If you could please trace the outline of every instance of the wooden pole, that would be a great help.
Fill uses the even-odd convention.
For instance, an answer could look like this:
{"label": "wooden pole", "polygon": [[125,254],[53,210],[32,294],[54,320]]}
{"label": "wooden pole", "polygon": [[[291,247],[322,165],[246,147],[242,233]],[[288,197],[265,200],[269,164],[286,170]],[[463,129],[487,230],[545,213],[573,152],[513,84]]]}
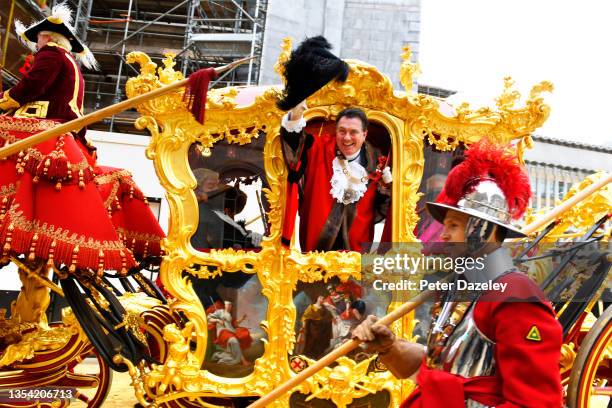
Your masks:
{"label": "wooden pole", "polygon": [[[264,407],[279,397],[322,369],[326,367],[342,356],[347,354],[358,347],[361,343],[359,340],[351,339],[322,358],[315,363],[299,373],[294,377],[285,382],[268,394],[264,396],[247,407],[254,408]],[[387,326],[411,311],[433,296],[434,292],[429,290],[421,293],[399,307],[379,320],[376,324],[382,324]]]}
{"label": "wooden pole", "polygon": [[[151,91],[135,97],[104,108],[68,122],[60,124],[55,127],[5,146],[0,149],[0,159],[2,159],[45,141],[69,132],[74,131],[113,115],[141,104],[149,100],[171,92],[188,84],[188,78],[180,81]],[[217,75],[226,71],[233,69],[242,64],[254,58],[255,57],[248,57],[233,62],[222,67],[214,68]]]}
{"label": "wooden pole", "polygon": [[[268,394],[264,396],[247,407],[250,408],[257,408],[264,407],[295,387],[305,380],[343,356],[355,349],[359,346],[360,341],[352,339],[328,354],[295,376],[285,382]],[[526,234],[533,232],[543,225],[546,225],[561,214],[599,189],[612,182],[612,173],[607,175],[546,214],[541,218],[526,226],[521,230]],[[409,301],[379,320],[376,324],[382,324],[388,326],[423,303],[428,299],[433,296],[434,292],[428,290],[416,296]]]}

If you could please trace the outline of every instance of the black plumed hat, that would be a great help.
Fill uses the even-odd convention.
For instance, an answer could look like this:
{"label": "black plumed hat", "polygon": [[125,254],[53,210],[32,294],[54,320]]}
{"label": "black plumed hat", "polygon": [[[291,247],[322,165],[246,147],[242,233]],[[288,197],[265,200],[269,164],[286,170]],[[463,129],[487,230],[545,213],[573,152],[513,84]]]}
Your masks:
{"label": "black plumed hat", "polygon": [[35,43],[37,42],[38,33],[45,31],[55,32],[64,36],[70,42],[73,52],[78,53],[84,51],[84,47],[76,35],[67,25],[62,22],[54,22],[47,18],[27,29],[24,33],[28,40]]}
{"label": "black plumed hat", "polygon": [[39,33],[48,31],[62,35],[68,40],[71,46],[71,51],[75,53],[76,58],[86,67],[92,69],[97,69],[98,65],[91,51],[80,41],[72,24],[73,20],[72,11],[66,2],[54,5],[50,16],[27,27],[18,20],[15,20],[15,31],[20,42],[33,52],[37,52],[37,38]]}
{"label": "black plumed hat", "polygon": [[284,75],[286,82],[284,91],[277,101],[277,106],[284,111],[289,110],[333,80],[344,82],[347,78],[349,71],[349,65],[345,62],[330,52],[332,46],[322,35],[305,39],[291,54],[284,66]]}

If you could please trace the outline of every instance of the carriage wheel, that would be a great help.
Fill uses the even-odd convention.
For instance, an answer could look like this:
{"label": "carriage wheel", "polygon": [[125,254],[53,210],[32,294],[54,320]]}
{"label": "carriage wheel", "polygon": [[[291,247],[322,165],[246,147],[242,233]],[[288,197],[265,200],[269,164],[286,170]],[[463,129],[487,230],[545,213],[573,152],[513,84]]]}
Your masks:
{"label": "carriage wheel", "polygon": [[612,307],[610,305],[595,323],[582,342],[572,368],[569,381],[567,402],[568,408],[587,408],[608,407],[612,399]]}
{"label": "carriage wheel", "polygon": [[69,366],[68,380],[76,390],[76,399],[70,406],[93,408],[101,407],[111,388],[113,371],[98,352],[93,347],[79,356],[74,363]]}

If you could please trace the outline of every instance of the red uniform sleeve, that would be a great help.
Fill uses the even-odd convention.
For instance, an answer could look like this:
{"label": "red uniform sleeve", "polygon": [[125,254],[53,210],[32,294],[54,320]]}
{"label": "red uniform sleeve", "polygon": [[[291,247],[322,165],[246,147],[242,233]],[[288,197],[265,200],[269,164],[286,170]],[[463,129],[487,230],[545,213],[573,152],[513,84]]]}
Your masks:
{"label": "red uniform sleeve", "polygon": [[29,102],[37,100],[40,95],[44,94],[53,83],[62,69],[63,65],[60,58],[62,57],[61,52],[56,50],[51,47],[44,47],[36,54],[33,65],[30,70],[19,83],[9,90],[10,96],[22,105]]}
{"label": "red uniform sleeve", "polygon": [[498,374],[501,379],[502,391],[504,402],[495,408],[516,408],[521,407],[558,408],[562,406],[562,394],[559,363],[562,340],[562,329],[549,305],[539,302],[479,302],[474,312],[474,317],[477,325],[485,335],[495,342],[495,356]]}

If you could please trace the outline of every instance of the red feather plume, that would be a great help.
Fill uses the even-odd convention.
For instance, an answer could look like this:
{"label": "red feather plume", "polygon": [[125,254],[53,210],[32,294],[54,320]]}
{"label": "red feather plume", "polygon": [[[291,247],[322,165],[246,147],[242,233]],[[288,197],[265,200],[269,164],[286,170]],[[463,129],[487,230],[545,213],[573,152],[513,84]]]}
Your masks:
{"label": "red feather plume", "polygon": [[472,145],[465,153],[466,159],[450,171],[446,180],[444,188],[438,197],[436,202],[454,206],[467,194],[471,193],[480,182],[486,180],[491,180],[495,182],[505,195],[509,211],[513,219],[519,219],[524,213],[531,197],[531,188],[527,172],[520,164],[516,155],[511,152],[508,145],[495,144],[485,139]]}

